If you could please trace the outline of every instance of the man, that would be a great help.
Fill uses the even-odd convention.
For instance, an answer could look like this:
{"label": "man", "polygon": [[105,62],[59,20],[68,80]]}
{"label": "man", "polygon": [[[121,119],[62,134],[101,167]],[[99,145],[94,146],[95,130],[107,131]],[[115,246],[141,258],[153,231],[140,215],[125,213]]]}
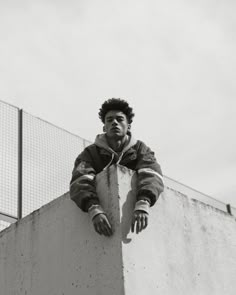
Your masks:
{"label": "man", "polygon": [[163,182],[161,169],[155,158],[154,153],[142,141],[134,139],[130,131],[132,120],[134,116],[133,110],[126,101],[119,99],[112,98],[103,103],[99,112],[99,117],[104,125],[103,129],[104,133],[97,136],[94,144],[87,147],[76,159],[70,184],[70,194],[72,199],[84,212],[88,212],[93,223],[96,232],[108,236],[112,236],[112,229],[106,214],[101,206],[96,192],[95,183],[95,175],[116,163],[124,166],[137,172],[137,199],[133,214],[131,229],[133,233],[136,225],[136,233],[140,232],[147,227],[149,207],[154,205],[158,197],[163,190]]}

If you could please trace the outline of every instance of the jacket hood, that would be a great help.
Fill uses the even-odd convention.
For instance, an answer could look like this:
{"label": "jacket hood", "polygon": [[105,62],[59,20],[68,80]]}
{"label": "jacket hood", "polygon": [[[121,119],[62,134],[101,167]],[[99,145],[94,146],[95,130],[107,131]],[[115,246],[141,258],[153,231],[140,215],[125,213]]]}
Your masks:
{"label": "jacket hood", "polygon": [[[99,147],[103,148],[113,154],[117,154],[108,144],[107,140],[106,135],[105,133],[101,134],[96,135],[95,144],[96,145]],[[122,151],[121,151],[123,155],[128,149],[129,149],[137,143],[137,142],[136,138],[135,140],[131,133],[127,136],[129,136],[129,138],[126,143]]]}

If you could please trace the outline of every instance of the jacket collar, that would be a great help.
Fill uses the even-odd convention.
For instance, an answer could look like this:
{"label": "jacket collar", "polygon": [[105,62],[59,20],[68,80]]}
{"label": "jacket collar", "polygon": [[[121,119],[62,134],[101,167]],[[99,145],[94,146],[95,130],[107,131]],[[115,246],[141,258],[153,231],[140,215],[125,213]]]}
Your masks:
{"label": "jacket collar", "polygon": [[[108,151],[113,154],[117,154],[108,144],[105,133],[101,134],[98,134],[96,137],[95,141],[95,145],[104,149]],[[131,133],[129,134],[129,138],[126,143],[122,151],[121,150],[122,154],[123,154],[133,146],[137,143],[137,140],[133,137]]]}

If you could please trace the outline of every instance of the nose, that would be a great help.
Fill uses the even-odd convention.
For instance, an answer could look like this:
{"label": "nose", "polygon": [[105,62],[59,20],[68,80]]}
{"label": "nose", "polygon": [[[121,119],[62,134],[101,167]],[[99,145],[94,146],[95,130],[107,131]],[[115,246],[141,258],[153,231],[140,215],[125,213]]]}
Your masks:
{"label": "nose", "polygon": [[116,126],[118,123],[116,119],[115,118],[112,122],[112,126]]}

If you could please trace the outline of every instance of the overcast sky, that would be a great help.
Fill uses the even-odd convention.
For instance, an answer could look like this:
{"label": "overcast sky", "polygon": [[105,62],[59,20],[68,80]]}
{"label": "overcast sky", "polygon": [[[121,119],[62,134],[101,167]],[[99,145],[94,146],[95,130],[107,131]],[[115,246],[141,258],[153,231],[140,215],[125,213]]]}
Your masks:
{"label": "overcast sky", "polygon": [[23,109],[28,112],[89,140],[93,141],[97,133],[103,132],[97,113],[104,100],[113,97],[119,97],[127,100],[134,109],[136,115],[131,129],[135,137],[144,141],[154,150],[165,175],[232,205],[236,207],[236,139],[235,135],[236,119],[236,85],[235,81],[236,61],[236,2],[228,0],[223,1],[201,0],[132,1],[79,0],[75,1],[27,0],[0,1],[0,99]]}

